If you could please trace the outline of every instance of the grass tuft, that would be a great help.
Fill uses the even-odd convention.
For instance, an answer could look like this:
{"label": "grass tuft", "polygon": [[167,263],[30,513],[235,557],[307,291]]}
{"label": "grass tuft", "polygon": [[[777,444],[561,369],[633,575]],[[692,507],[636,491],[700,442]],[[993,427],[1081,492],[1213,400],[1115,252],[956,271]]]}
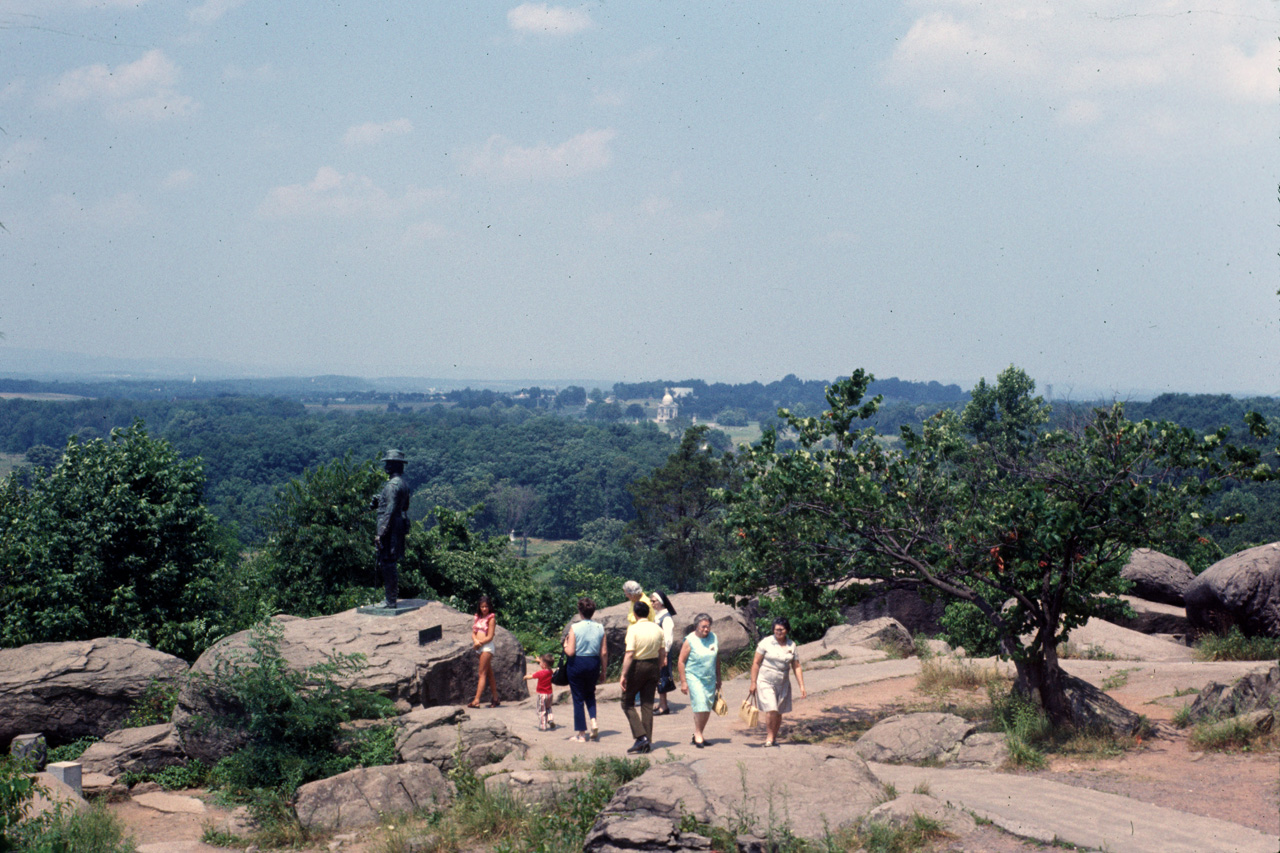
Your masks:
{"label": "grass tuft", "polygon": [[1005,681],[994,665],[983,665],[968,659],[933,657],[921,660],[920,671],[917,681],[917,690],[926,693],[945,693],[953,689],[986,689],[991,685]]}

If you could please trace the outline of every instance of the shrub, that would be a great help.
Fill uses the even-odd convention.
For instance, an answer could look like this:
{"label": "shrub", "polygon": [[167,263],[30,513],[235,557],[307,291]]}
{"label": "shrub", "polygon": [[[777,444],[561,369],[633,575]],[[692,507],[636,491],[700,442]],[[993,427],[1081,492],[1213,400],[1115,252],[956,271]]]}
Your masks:
{"label": "shrub", "polygon": [[1050,741],[1053,735],[1053,728],[1043,711],[1016,691],[1001,693],[992,685],[989,690],[994,718],[998,726],[1005,732],[1010,754],[1009,762],[1015,766],[1038,770],[1045,765],[1045,757],[1040,747]]}
{"label": "shrub", "polygon": [[1201,638],[1196,644],[1197,658],[1208,661],[1234,661],[1275,660],[1280,657],[1280,639],[1265,637],[1245,637],[1238,626],[1233,626],[1225,636],[1212,635]]}
{"label": "shrub", "polygon": [[288,797],[303,783],[338,774],[374,756],[385,756],[385,744],[378,745],[376,734],[343,732],[342,724],[352,720],[390,716],[395,710],[390,700],[365,691],[340,687],[337,678],[357,672],[365,664],[361,655],[331,655],[326,662],[300,670],[291,668],[280,653],[281,628],[268,620],[255,626],[250,633],[247,650],[224,657],[216,665],[213,673],[202,676],[208,681],[206,688],[220,694],[235,711],[203,723],[245,733],[248,740],[245,747],[218,762],[211,775],[215,785],[236,794],[258,789],[276,789]]}
{"label": "shrub", "polygon": [[131,838],[126,837],[118,819],[102,804],[95,804],[83,811],[59,808],[39,818],[26,821],[12,834],[16,843],[13,849],[31,853],[134,853],[136,846]]}
{"label": "shrub", "polygon": [[167,723],[170,719],[177,702],[179,685],[175,683],[166,683],[152,679],[145,691],[134,704],[122,725],[125,728],[135,728]]}
{"label": "shrub", "polygon": [[1212,720],[1201,722],[1194,727],[1187,742],[1193,748],[1208,751],[1250,751],[1263,737],[1256,727],[1249,725],[1237,716],[1224,720]]}
{"label": "shrub", "polygon": [[47,758],[48,763],[78,760],[87,748],[101,739],[94,737],[84,737],[70,743],[55,747],[49,748]]}
{"label": "shrub", "polygon": [[12,850],[16,845],[12,833],[25,815],[35,792],[35,784],[33,778],[26,773],[25,769],[14,762],[6,759],[0,762],[0,851]]}

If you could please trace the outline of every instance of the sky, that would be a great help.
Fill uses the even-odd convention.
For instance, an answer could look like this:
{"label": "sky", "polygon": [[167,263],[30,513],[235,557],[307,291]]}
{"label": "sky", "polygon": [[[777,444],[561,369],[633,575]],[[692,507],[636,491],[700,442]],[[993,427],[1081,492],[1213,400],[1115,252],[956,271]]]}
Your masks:
{"label": "sky", "polygon": [[211,358],[272,373],[527,378],[588,375],[623,380],[833,378],[863,367],[877,376],[971,385],[1015,363],[1056,395],[1171,391],[1280,394],[1280,144],[1280,1],[1225,0],[1193,6],[1161,0],[860,0],[856,2],[601,2],[576,5],[502,2],[275,2],[271,0],[0,0],[0,348],[53,350],[119,358]]}

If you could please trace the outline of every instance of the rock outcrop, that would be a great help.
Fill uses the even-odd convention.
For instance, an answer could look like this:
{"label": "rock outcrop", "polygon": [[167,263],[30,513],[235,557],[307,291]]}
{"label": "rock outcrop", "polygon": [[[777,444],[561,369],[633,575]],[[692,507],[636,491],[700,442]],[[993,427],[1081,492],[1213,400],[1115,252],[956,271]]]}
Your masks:
{"label": "rock outcrop", "polygon": [[[280,652],[289,665],[300,670],[323,662],[332,654],[362,654],[366,662],[359,672],[339,680],[344,686],[364,688],[410,706],[460,705],[473,698],[478,675],[478,655],[471,645],[470,630],[473,617],[434,601],[419,609],[394,617],[368,616],[352,611],[307,619],[283,616],[273,620],[281,630]],[[173,719],[187,754],[212,763],[238,746],[236,733],[197,726],[197,719],[232,710],[204,678],[189,677],[180,693]],[[519,643],[510,632],[498,626],[492,665],[500,698],[514,701],[528,698],[528,687],[523,680],[527,660]],[[219,659],[232,659],[246,651],[250,632],[241,632],[223,639],[204,653],[192,668],[193,675],[212,673]],[[442,632],[441,639],[419,645],[419,632],[438,626]]]}
{"label": "rock outcrop", "polygon": [[499,773],[485,778],[484,783],[486,790],[492,793],[503,792],[518,801],[532,804],[553,802],[562,798],[572,787],[588,777],[587,773],[580,771],[541,770],[518,769],[507,773]]}
{"label": "rock outcrop", "polygon": [[1280,541],[1236,553],[1216,563],[1195,579],[1185,592],[1186,612],[1192,626],[1197,632],[1225,634],[1232,626],[1237,627],[1247,636],[1260,636],[1280,638]]}
{"label": "rock outcrop", "polygon": [[953,714],[936,712],[924,712],[891,716],[877,723],[860,737],[854,746],[854,751],[868,761],[917,764],[925,762],[946,763],[958,753],[961,743],[975,732],[976,726]]}
{"label": "rock outcrop", "polygon": [[1273,712],[1280,707],[1280,664],[1273,664],[1270,668],[1250,673],[1230,685],[1212,681],[1202,689],[1188,711],[1192,721],[1224,719],[1261,710]]}
{"label": "rock outcrop", "polygon": [[186,757],[172,724],[165,723],[151,726],[118,730],[110,733],[102,740],[91,745],[79,758],[84,773],[99,773],[109,776],[117,777],[127,772],[154,772],[168,766],[186,763]]}
{"label": "rock outcrop", "polygon": [[354,769],[330,778],[306,784],[298,789],[294,807],[300,823],[310,830],[341,830],[378,824],[381,815],[434,809],[451,801],[453,795],[452,786],[437,767],[429,764],[405,764]]}
{"label": "rock outcrop", "polygon": [[1178,559],[1147,548],[1133,550],[1129,561],[1122,570],[1121,576],[1133,584],[1131,591],[1132,595],[1150,601],[1177,606],[1183,605],[1185,591],[1195,579],[1195,575],[1186,563]]}
{"label": "rock outcrop", "polygon": [[496,763],[512,753],[522,758],[528,746],[501,721],[496,719],[473,720],[460,708],[425,708],[413,711],[396,719],[396,748],[401,760],[407,763],[430,763],[446,773],[454,768],[460,758],[474,768]]}
{"label": "rock outcrop", "polygon": [[0,745],[6,745],[17,734],[43,732],[52,744],[66,743],[85,736],[101,737],[118,728],[153,681],[165,684],[178,684],[187,670],[187,664],[179,658],[158,651],[134,639],[102,638],[85,641],[34,644],[0,651]]}

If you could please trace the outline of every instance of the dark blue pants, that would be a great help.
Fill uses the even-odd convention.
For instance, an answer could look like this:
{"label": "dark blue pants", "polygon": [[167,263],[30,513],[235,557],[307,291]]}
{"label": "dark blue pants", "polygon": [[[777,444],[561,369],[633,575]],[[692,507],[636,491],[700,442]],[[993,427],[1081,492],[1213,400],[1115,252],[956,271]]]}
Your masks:
{"label": "dark blue pants", "polygon": [[587,718],[596,718],[596,687],[600,672],[600,656],[588,656],[576,655],[569,659],[567,670],[573,706],[575,732],[587,732]]}

